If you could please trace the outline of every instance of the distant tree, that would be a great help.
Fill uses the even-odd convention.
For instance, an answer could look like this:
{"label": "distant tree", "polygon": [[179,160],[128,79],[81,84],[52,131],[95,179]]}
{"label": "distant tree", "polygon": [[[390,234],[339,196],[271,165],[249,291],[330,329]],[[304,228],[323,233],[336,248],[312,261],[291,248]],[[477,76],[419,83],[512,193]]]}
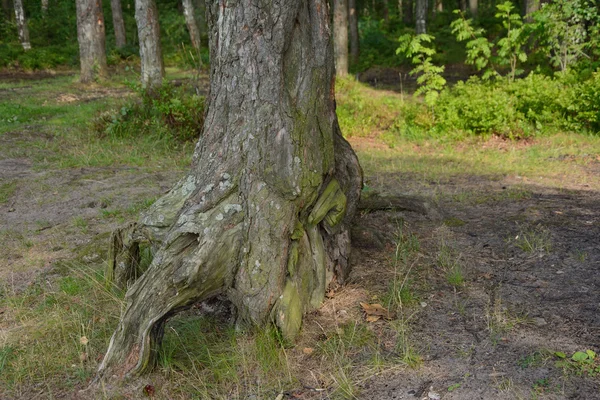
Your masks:
{"label": "distant tree", "polygon": [[467,0],[460,0],[460,9],[463,13],[466,12],[467,8]]}
{"label": "distant tree", "polygon": [[22,47],[26,51],[31,49],[28,27],[22,0],[14,0],[14,4],[15,14],[18,32],[19,37]]}
{"label": "distant tree", "polygon": [[348,74],[348,0],[334,0],[334,16],[333,20],[334,46],[335,61],[336,75],[340,76],[344,76]]}
{"label": "distant tree", "polygon": [[112,16],[115,38],[115,43],[117,48],[123,48],[126,44],[126,34],[124,21],[123,17],[121,0],[111,0],[111,8]]}
{"label": "distant tree", "polygon": [[540,0],[525,0],[524,3],[524,13],[525,21],[528,22],[532,22],[532,14],[540,9]]}
{"label": "distant tree", "polygon": [[[189,32],[192,45],[197,52],[199,52],[201,47],[201,40],[200,33],[197,22],[196,22],[194,6],[191,0],[182,0],[183,10],[187,27]],[[200,58],[199,60],[200,64],[201,62]]]}
{"label": "distant tree", "polygon": [[478,10],[478,0],[468,0],[469,5],[469,9],[471,13],[473,16],[477,16]]}
{"label": "distant tree", "polygon": [[164,68],[160,38],[160,29],[156,4],[154,0],[135,0],[135,17],[138,30],[141,64],[141,81],[142,85],[146,90],[150,91],[162,85],[164,73]]}
{"label": "distant tree", "polygon": [[417,35],[421,34],[425,34],[427,31],[426,26],[426,22],[428,7],[428,0],[416,0],[415,15],[416,13],[416,31]]}
{"label": "distant tree", "polygon": [[49,0],[41,0],[41,10],[43,15],[45,15],[46,14],[48,10]]}
{"label": "distant tree", "polygon": [[76,0],[78,41],[79,43],[81,72],[80,79],[81,83],[88,83],[93,81],[98,77],[106,77],[108,74],[105,44],[105,30],[104,19],[101,0]]}
{"label": "distant tree", "polygon": [[410,25],[413,23],[414,13],[414,1],[416,0],[405,0],[404,3],[403,21],[405,25]]}
{"label": "distant tree", "polygon": [[350,49],[351,61],[354,65],[358,62],[360,49],[359,44],[358,18],[358,16],[356,5],[356,0],[349,0],[349,27]]}

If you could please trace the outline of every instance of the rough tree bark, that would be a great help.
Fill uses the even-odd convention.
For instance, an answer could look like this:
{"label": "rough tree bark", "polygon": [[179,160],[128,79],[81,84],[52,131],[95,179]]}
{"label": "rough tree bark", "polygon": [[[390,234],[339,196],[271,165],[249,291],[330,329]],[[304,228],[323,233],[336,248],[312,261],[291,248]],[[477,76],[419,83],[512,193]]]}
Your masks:
{"label": "rough tree bark", "polygon": [[416,0],[415,15],[416,13],[416,34],[423,34],[427,32],[426,27],[426,23],[428,7],[428,0]]}
{"label": "rough tree bark", "polygon": [[154,88],[161,86],[164,74],[164,66],[162,58],[162,54],[160,38],[160,29],[157,8],[154,0],[135,0],[135,17],[138,30],[141,64],[141,82],[143,87],[150,91]]}
{"label": "rough tree bark", "polygon": [[195,17],[194,7],[192,1],[193,0],[182,0],[184,14],[186,23],[190,36],[191,41],[194,48],[197,52],[200,51],[201,46],[201,42],[200,33]]}
{"label": "rough tree bark", "polygon": [[31,49],[28,27],[23,6],[22,0],[14,0],[14,4],[15,14],[18,32],[19,38],[23,48],[26,51]]}
{"label": "rough tree bark", "polygon": [[77,18],[77,26],[80,55],[80,63],[81,69],[80,82],[87,83],[94,81],[97,77],[106,77],[108,74],[105,45],[105,30],[104,19],[101,0],[76,0]]}
{"label": "rough tree bark", "polygon": [[293,339],[300,329],[303,314],[321,305],[328,285],[342,283],[347,277],[350,246],[349,225],[357,207],[362,184],[362,173],[354,152],[341,135],[335,112],[333,47],[326,0],[293,0],[265,3],[243,0],[231,3],[222,1],[207,3],[211,80],[203,133],[196,147],[190,172],[170,192],[160,199],[137,222],[113,233],[108,275],[123,276],[118,281],[132,281],[138,264],[140,243],[147,242],[155,249],[154,258],[147,271],[130,286],[126,296],[126,306],[98,373],[98,378],[120,379],[146,371],[154,365],[165,322],[175,312],[196,302],[216,297],[229,299],[235,307],[238,324],[263,325],[273,321],[288,339]]}
{"label": "rough tree bark", "polygon": [[348,0],[334,0],[333,32],[334,36],[334,46],[335,62],[336,76],[344,76],[348,74]]}
{"label": "rough tree bark", "polygon": [[473,17],[477,16],[478,10],[478,0],[468,0],[470,14],[471,13]]}
{"label": "rough tree bark", "polygon": [[126,44],[126,34],[124,21],[123,17],[121,0],[111,0],[111,8],[115,37],[115,43],[117,48],[123,48]]}
{"label": "rough tree bark", "polygon": [[354,64],[358,63],[359,55],[359,42],[358,21],[358,17],[356,5],[356,0],[348,0],[349,10],[349,30],[350,46],[350,50],[351,62]]}

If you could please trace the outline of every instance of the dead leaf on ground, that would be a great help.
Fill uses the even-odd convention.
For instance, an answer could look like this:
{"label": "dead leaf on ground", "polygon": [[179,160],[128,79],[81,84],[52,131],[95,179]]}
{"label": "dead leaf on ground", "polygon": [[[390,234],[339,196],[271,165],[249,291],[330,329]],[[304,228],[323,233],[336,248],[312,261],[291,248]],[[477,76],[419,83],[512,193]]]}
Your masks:
{"label": "dead leaf on ground", "polygon": [[311,355],[314,351],[314,349],[309,347],[307,347],[303,349],[303,353],[307,355]]}
{"label": "dead leaf on ground", "polygon": [[392,319],[394,315],[380,304],[370,304],[361,302],[360,304],[363,310],[367,316],[366,320],[369,322],[375,322],[381,318],[388,319]]}

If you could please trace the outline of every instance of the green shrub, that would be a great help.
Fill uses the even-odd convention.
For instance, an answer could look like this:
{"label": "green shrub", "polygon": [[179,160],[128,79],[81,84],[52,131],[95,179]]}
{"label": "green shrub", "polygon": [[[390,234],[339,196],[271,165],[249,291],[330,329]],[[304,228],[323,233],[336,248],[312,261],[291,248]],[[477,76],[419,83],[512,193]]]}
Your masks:
{"label": "green shrub", "polygon": [[458,82],[453,88],[443,91],[437,105],[437,122],[446,130],[457,129],[475,134],[497,134],[501,136],[513,138],[521,138],[530,135],[528,127],[524,122],[524,115],[517,110],[515,103],[516,99],[512,96],[500,85],[493,83],[482,82],[477,78],[471,78],[468,82]]}
{"label": "green shrub", "polygon": [[579,83],[575,86],[570,94],[569,100],[565,106],[566,112],[566,118],[565,125],[572,129],[584,129],[594,133],[600,133],[600,71],[593,73],[591,78],[585,81]]}
{"label": "green shrub", "polygon": [[196,95],[190,88],[184,86],[177,88],[169,84],[165,84],[158,90],[150,94],[138,87],[139,98],[127,102],[119,108],[101,113],[93,122],[93,128],[102,135],[117,137],[128,137],[153,136],[170,139],[182,142],[196,140],[202,129],[204,118],[204,97]]}

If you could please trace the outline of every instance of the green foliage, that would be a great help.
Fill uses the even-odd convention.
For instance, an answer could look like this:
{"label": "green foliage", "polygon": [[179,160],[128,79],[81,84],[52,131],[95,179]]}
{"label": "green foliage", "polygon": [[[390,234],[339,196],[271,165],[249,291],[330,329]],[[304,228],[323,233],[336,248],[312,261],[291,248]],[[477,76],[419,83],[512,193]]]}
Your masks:
{"label": "green foliage", "polygon": [[600,360],[597,356],[596,352],[588,348],[586,351],[576,351],[569,359],[564,352],[557,351],[553,354],[560,360],[555,364],[565,370],[579,375],[587,375],[593,377],[600,375]]}
{"label": "green foliage", "polygon": [[584,55],[584,50],[586,46],[586,40],[587,33],[584,24],[584,20],[578,16],[578,1],[566,0],[557,0],[551,3],[544,4],[542,8],[533,15],[535,32],[540,41],[540,46],[551,62],[553,66],[559,67],[561,71],[566,71],[570,65]]}
{"label": "green foliage", "polygon": [[529,38],[524,29],[522,19],[519,13],[513,13],[514,7],[510,1],[497,5],[498,11],[495,16],[501,19],[503,25],[506,30],[506,36],[502,37],[497,43],[497,49],[498,63],[501,65],[506,65],[510,67],[510,72],[508,76],[509,82],[513,82],[516,76],[522,74],[522,70],[518,68],[519,62],[524,63],[527,59],[527,54],[525,51],[525,45]]}
{"label": "green foliage", "polygon": [[506,137],[519,138],[530,135],[524,122],[524,116],[514,107],[514,100],[504,88],[499,85],[488,82],[483,82],[475,77],[466,82],[459,82],[453,87],[443,92],[438,103],[438,115],[439,127],[443,130],[455,129],[474,134],[495,134]]}
{"label": "green foliage", "polygon": [[102,135],[120,138],[149,136],[170,138],[179,141],[189,141],[196,140],[203,126],[204,112],[204,97],[189,93],[193,88],[181,87],[177,88],[170,84],[165,84],[151,94],[137,86],[136,87],[141,100],[131,100],[120,107],[111,111],[101,113],[93,122],[94,129]]}
{"label": "green foliage", "polygon": [[437,101],[440,91],[446,86],[446,81],[441,74],[445,71],[445,66],[437,66],[432,63],[432,56],[436,55],[436,51],[433,47],[429,47],[425,44],[430,44],[434,41],[435,37],[427,34],[421,34],[414,36],[410,34],[406,34],[399,38],[400,45],[396,51],[399,54],[403,54],[412,59],[412,63],[416,66],[410,72],[411,75],[418,75],[417,80],[419,87],[414,95],[424,94],[425,102],[429,107],[433,108]]}
{"label": "green foliage", "polygon": [[466,46],[466,63],[475,66],[477,71],[484,70],[483,79],[486,80],[498,74],[496,72],[491,65],[490,61],[492,54],[492,43],[484,36],[486,32],[484,28],[474,28],[472,19],[466,19],[464,14],[460,9],[453,12],[461,17],[451,23],[452,32],[456,37],[458,41],[467,41]]}

